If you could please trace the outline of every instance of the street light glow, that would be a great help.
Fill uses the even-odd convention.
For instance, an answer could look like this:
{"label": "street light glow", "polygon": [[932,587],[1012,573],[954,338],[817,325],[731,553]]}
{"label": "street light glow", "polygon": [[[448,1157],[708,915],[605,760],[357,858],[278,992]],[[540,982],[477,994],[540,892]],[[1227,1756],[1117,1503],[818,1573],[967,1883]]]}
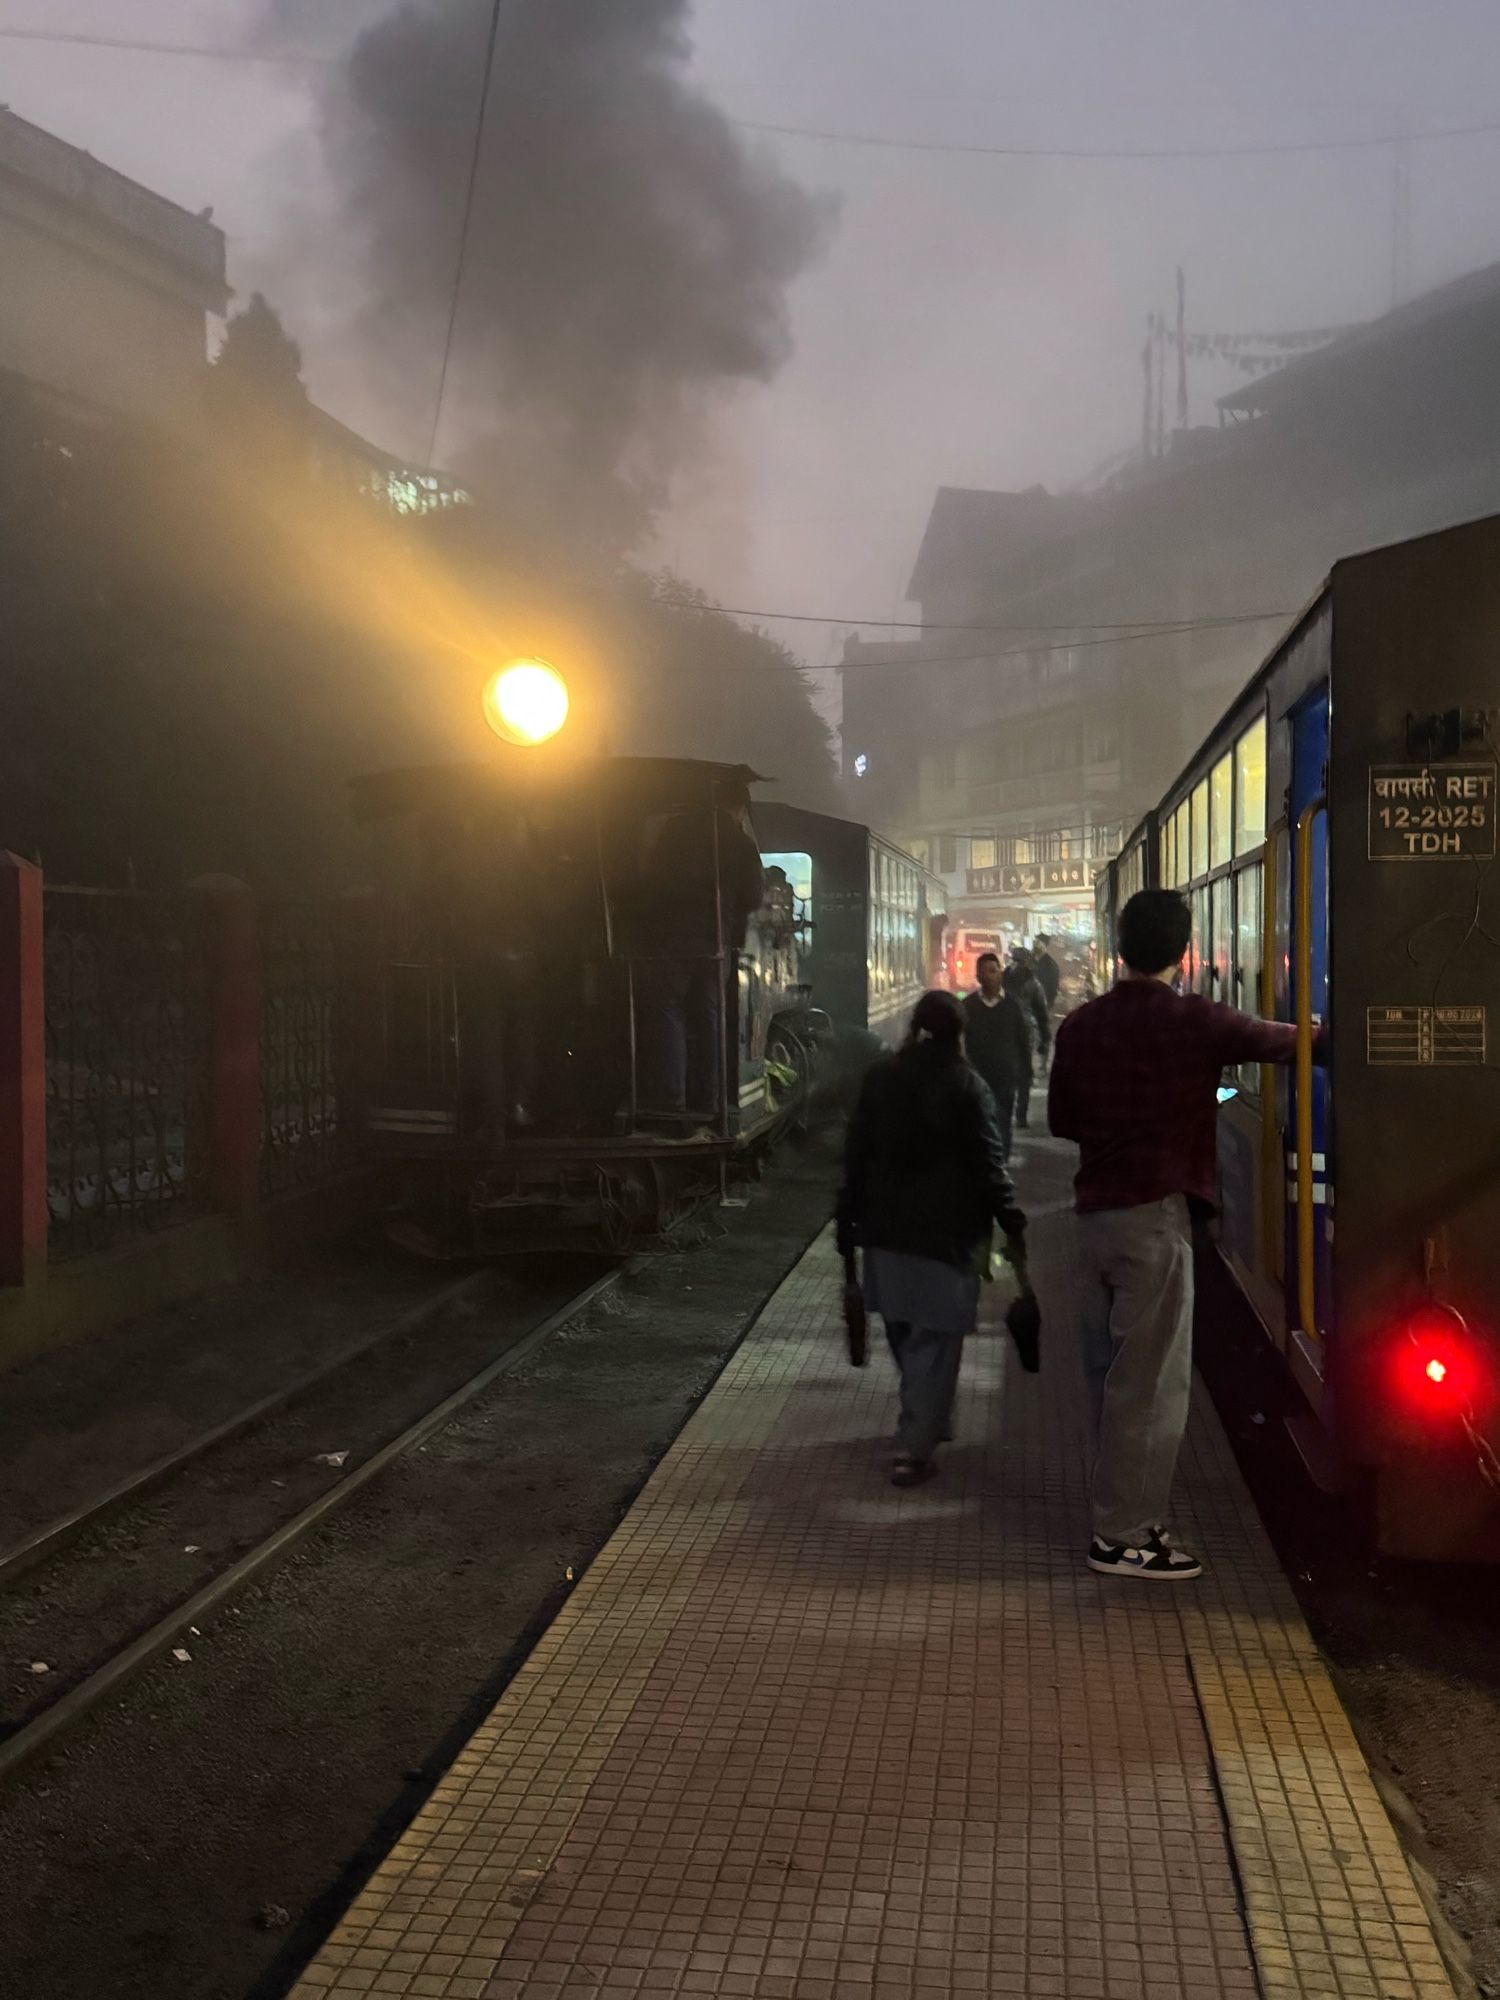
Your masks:
{"label": "street light glow", "polygon": [[483,694],[483,708],[490,727],[505,740],[523,746],[536,746],[559,734],[567,720],[570,703],[566,682],[550,664],[539,659],[522,659],[507,663],[490,678]]}

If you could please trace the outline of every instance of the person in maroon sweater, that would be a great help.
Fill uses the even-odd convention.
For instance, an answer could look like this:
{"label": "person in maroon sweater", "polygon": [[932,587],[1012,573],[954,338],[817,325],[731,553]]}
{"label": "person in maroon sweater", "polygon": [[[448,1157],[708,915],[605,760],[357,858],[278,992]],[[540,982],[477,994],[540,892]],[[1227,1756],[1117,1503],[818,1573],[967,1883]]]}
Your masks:
{"label": "person in maroon sweater", "polygon": [[1252,1017],[1203,997],[1181,996],[1173,988],[1192,935],[1189,905],[1174,891],[1151,889],[1130,897],[1119,917],[1118,946],[1125,972],[1116,987],[1066,1018],[1058,1027],[1048,1103],[1050,1130],[1081,1147],[1075,1184],[1084,1353],[1097,1439],[1088,1566],[1104,1574],[1180,1582],[1202,1574],[1199,1560],[1173,1544],[1163,1524],[1190,1400],[1193,1297],[1191,1216],[1214,1211],[1217,1200],[1216,1145],[1217,1091],[1225,1067],[1243,1062],[1286,1063],[1295,1054],[1295,1027]]}

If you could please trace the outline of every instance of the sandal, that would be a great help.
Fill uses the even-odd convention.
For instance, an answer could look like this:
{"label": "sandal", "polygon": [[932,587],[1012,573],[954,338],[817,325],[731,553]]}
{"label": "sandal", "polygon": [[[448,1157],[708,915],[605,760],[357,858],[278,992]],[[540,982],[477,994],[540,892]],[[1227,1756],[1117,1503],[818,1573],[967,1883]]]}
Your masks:
{"label": "sandal", "polygon": [[893,1461],[890,1475],[892,1484],[901,1487],[912,1487],[923,1483],[932,1476],[935,1469],[931,1462],[918,1459],[909,1454],[898,1454]]}

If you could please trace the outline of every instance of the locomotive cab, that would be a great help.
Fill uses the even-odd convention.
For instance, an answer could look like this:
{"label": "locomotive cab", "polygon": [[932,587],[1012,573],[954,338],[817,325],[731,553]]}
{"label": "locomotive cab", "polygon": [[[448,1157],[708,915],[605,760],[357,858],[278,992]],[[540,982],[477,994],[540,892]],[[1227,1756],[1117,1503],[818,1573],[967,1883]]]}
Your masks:
{"label": "locomotive cab", "polygon": [[602,758],[558,772],[504,752],[474,766],[387,772],[355,782],[356,814],[372,827],[381,924],[375,1017],[369,1024],[367,1139],[374,1156],[393,1167],[399,1233],[409,1241],[462,1253],[593,1240],[613,1249],[664,1229],[683,1206],[718,1190],[728,1162],[755,1151],[793,1111],[810,1078],[796,930],[767,890],[748,815],[752,773],[743,767],[677,760]]}

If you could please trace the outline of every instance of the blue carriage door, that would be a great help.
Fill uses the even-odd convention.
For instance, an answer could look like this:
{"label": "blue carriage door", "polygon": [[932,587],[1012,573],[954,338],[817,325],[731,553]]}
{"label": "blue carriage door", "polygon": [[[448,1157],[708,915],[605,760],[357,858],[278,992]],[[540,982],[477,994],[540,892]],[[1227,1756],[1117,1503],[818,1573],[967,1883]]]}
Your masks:
{"label": "blue carriage door", "polygon": [[[1292,1019],[1297,1019],[1299,970],[1302,960],[1300,900],[1297,891],[1301,867],[1299,824],[1303,813],[1325,796],[1329,747],[1329,694],[1325,685],[1292,712],[1292,764],[1288,819],[1291,832],[1291,908],[1288,983]],[[1312,1073],[1312,1102],[1316,1328],[1301,1328],[1310,1337],[1328,1326],[1331,1304],[1331,1249],[1330,1224],[1334,1184],[1330,1100],[1327,1072],[1319,1066]],[[1329,1017],[1328,821],[1324,811],[1311,821],[1312,896],[1311,937],[1311,1007],[1315,1025]],[[1288,1076],[1288,1117],[1286,1121],[1287,1175],[1286,1289],[1289,1326],[1302,1326],[1299,1305],[1300,1254],[1297,1225],[1297,1083],[1294,1069]]]}

